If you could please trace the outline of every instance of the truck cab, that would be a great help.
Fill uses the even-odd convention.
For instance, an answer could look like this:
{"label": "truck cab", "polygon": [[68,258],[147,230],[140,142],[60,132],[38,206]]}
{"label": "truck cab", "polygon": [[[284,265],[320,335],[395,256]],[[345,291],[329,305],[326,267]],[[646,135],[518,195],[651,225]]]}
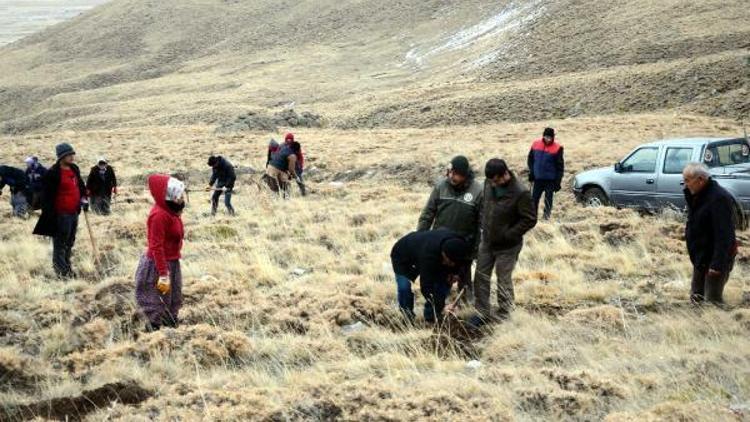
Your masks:
{"label": "truck cab", "polygon": [[694,138],[666,140],[644,144],[636,148],[612,167],[592,170],[579,173],[574,180],[573,190],[578,200],[589,206],[608,205],[646,209],[672,208],[680,210],[685,210],[684,185],[682,171],[688,162],[702,162],[708,166],[714,179],[732,195],[735,201],[736,215],[742,228],[746,225],[750,211],[750,144],[746,138]]}

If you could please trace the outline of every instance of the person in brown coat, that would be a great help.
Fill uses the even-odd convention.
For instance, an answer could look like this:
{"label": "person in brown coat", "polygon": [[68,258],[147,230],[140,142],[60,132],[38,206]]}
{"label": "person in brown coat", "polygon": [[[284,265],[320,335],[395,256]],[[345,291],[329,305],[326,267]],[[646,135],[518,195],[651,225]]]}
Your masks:
{"label": "person in brown coat", "polygon": [[[493,158],[486,163],[485,170],[484,207],[482,217],[482,237],[479,249],[474,280],[474,288],[475,306],[478,314],[471,318],[469,324],[479,326],[493,319],[502,320],[507,318],[514,305],[514,291],[511,277],[523,245],[523,235],[537,224],[536,208],[529,190],[519,182],[515,175],[509,170],[506,163],[501,159]],[[493,267],[497,277],[497,297],[499,308],[497,318],[492,317],[490,301],[490,283]]]}

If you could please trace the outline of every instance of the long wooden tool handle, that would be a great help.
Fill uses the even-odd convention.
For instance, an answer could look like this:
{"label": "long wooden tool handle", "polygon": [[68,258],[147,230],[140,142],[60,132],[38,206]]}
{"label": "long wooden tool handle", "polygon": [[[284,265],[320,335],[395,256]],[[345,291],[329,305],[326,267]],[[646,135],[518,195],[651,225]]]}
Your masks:
{"label": "long wooden tool handle", "polygon": [[87,228],[92,246],[94,257],[95,264],[97,268],[97,272],[101,277],[101,266],[99,260],[98,250],[88,216],[88,212],[84,211],[84,215]]}

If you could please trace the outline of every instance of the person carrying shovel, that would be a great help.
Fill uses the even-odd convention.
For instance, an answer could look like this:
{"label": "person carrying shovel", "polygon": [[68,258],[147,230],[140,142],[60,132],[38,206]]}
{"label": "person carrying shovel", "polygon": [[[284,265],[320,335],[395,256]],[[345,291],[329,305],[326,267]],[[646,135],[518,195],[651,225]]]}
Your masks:
{"label": "person carrying shovel", "polygon": [[71,265],[72,249],[75,243],[80,211],[88,212],[88,201],[85,184],[81,177],[80,170],[74,162],[76,152],[69,143],[61,143],[56,146],[57,163],[48,170],[43,179],[42,204],[42,212],[33,232],[36,235],[53,237],[53,265],[56,275],[63,280],[76,277]]}
{"label": "person carrying shovel", "polygon": [[212,174],[207,191],[213,191],[211,202],[211,213],[213,217],[217,213],[218,202],[221,195],[224,194],[224,201],[227,211],[230,215],[234,215],[235,211],[231,203],[231,200],[236,179],[236,174],[233,166],[228,160],[221,156],[212,156],[209,157],[207,164],[212,168]]}
{"label": "person carrying shovel", "polygon": [[147,331],[157,330],[163,327],[176,327],[178,323],[178,314],[182,304],[182,278],[180,262],[184,233],[184,228],[181,215],[185,205],[185,184],[177,179],[164,174],[154,174],[148,178],[148,187],[155,202],[147,219],[147,232],[148,246],[146,251],[141,257],[135,275],[136,290],[135,296],[142,313],[148,320]]}

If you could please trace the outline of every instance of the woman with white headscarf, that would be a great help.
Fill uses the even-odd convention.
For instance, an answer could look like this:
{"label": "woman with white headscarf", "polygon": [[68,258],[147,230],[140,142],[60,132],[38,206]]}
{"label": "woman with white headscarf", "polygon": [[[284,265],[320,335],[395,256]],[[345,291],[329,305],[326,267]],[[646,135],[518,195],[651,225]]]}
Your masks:
{"label": "woman with white headscarf", "polygon": [[180,265],[180,253],[183,242],[184,232],[181,214],[185,205],[184,198],[185,186],[183,182],[163,174],[156,174],[149,177],[148,185],[155,202],[147,219],[148,241],[148,249],[141,257],[135,277],[136,285],[136,300],[142,312],[149,321],[148,330],[157,330],[163,326],[176,327],[178,323],[178,314],[182,304],[182,279]]}

